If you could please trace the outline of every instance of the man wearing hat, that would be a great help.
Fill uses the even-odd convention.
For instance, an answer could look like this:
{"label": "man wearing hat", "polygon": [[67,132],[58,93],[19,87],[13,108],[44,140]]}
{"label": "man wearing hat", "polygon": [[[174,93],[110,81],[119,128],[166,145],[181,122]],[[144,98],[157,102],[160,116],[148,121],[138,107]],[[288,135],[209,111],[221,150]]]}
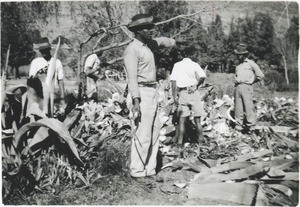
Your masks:
{"label": "man wearing hat", "polygon": [[135,37],[133,41],[128,45],[124,52],[124,61],[128,84],[128,108],[130,109],[137,124],[137,130],[132,141],[131,150],[131,157],[130,172],[132,177],[141,177],[152,176],[156,174],[157,155],[158,151],[159,143],[158,139],[160,127],[157,111],[158,107],[158,94],[156,78],[156,69],[153,51],[159,48],[159,46],[172,47],[176,45],[176,43],[174,39],[163,37],[151,39],[151,29],[155,26],[152,22],[152,18],[148,15],[144,14],[139,14],[132,17],[132,20],[128,26],[128,29],[134,33]]}
{"label": "man wearing hat", "polygon": [[236,68],[236,73],[235,71],[236,76],[235,81],[236,88],[235,93],[235,118],[237,122],[236,129],[240,131],[244,130],[248,131],[255,125],[256,119],[254,110],[253,97],[253,84],[260,81],[264,78],[264,75],[257,64],[253,61],[247,58],[249,52],[246,49],[247,45],[240,43],[234,51],[237,55],[239,64]]}
{"label": "man wearing hat", "polygon": [[[44,37],[39,40],[37,44],[34,44],[34,48],[38,50],[42,56],[43,57],[38,57],[32,60],[30,67],[29,73],[29,77],[39,77],[43,83],[45,81],[49,75],[48,70],[49,66],[51,65],[54,60],[54,59],[51,55],[51,46],[49,42],[48,38]],[[64,74],[63,67],[61,62],[58,58],[56,61],[56,65],[54,73],[54,86],[58,85],[60,93],[60,106],[59,110],[61,113],[64,111],[65,105],[65,99],[64,78]]]}

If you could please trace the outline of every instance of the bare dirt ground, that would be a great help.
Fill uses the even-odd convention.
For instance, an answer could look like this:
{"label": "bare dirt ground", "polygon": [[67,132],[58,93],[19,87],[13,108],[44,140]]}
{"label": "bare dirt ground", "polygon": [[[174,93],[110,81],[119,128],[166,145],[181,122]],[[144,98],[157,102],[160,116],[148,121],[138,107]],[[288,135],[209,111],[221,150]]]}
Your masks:
{"label": "bare dirt ground", "polygon": [[[6,202],[6,204],[13,205],[240,205],[238,204],[215,200],[189,200],[187,196],[188,187],[179,187],[175,185],[176,183],[187,184],[197,173],[193,171],[180,168],[176,170],[170,167],[162,170],[158,173],[157,178],[154,178],[146,183],[143,183],[133,180],[128,173],[128,168],[123,171],[119,171],[107,174],[97,181],[92,185],[88,187],[81,185],[76,186],[72,185],[68,186],[63,189],[58,189],[48,194],[39,193],[29,196],[25,195],[21,196],[13,197]],[[209,78],[208,82],[217,84],[224,95],[233,93],[232,74],[214,74]],[[255,88],[257,99],[264,98],[282,97],[291,98],[298,101],[298,91],[284,92],[273,92],[267,91],[261,88]],[[65,82],[65,86],[68,94],[77,88],[76,79],[72,78]],[[7,86],[22,84],[26,84],[26,77],[18,80],[7,80]],[[162,159],[162,167],[170,161],[164,157]],[[120,87],[125,87],[125,82],[119,82]],[[222,76],[222,83],[218,82],[220,76]],[[131,143],[128,139],[128,145]]]}

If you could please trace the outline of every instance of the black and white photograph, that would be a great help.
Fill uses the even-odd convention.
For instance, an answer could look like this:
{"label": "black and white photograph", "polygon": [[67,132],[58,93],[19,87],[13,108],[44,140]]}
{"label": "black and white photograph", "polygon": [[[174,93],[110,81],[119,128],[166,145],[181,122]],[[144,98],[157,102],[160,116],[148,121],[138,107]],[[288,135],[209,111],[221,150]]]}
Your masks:
{"label": "black and white photograph", "polygon": [[298,1],[182,0],[121,1],[117,0],[81,1],[55,1],[1,1],[1,100],[2,180],[1,205],[8,206],[54,205],[65,206],[81,205],[98,206],[117,205],[158,206],[299,206],[299,6]]}

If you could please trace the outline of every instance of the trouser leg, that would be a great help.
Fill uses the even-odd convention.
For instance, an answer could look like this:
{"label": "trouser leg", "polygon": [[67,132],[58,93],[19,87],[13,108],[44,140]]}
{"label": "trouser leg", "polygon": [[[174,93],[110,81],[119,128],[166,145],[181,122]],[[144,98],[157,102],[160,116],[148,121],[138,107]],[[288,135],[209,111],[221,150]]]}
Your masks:
{"label": "trouser leg", "polygon": [[146,161],[146,172],[147,176],[153,175],[156,174],[157,158],[158,151],[159,147],[159,134],[161,126],[161,123],[160,123],[158,114],[156,114],[153,126],[152,135],[152,142],[149,151],[148,158]]}
{"label": "trouser leg", "polygon": [[243,96],[245,110],[246,118],[246,126],[249,127],[254,126],[256,122],[256,118],[254,110],[253,97],[253,87],[250,85],[245,85],[242,96]]}
{"label": "trouser leg", "polygon": [[131,152],[131,163],[130,165],[131,175],[135,177],[142,177],[147,175],[147,166],[150,159],[152,155],[156,157],[152,151],[156,150],[156,144],[154,147],[150,147],[153,143],[152,137],[153,133],[152,133],[154,121],[157,111],[157,101],[156,90],[153,88],[140,87],[141,103],[140,102],[141,113],[141,120],[138,127],[136,134],[132,141]]}
{"label": "trouser leg", "polygon": [[237,124],[243,126],[244,113],[243,104],[243,100],[241,94],[241,85],[239,85],[236,87],[235,94],[235,120],[239,123]]}

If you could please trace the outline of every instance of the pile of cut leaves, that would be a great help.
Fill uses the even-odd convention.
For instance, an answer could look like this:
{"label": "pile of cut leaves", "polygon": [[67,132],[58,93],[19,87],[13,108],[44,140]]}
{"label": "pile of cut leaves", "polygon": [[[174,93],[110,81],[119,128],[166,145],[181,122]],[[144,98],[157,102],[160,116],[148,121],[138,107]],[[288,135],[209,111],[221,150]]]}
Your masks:
{"label": "pile of cut leaves", "polygon": [[[235,121],[231,116],[234,105],[234,101],[225,94],[221,99],[217,98],[210,102],[204,103],[207,112],[206,116],[202,117],[202,124],[204,127],[204,135],[207,141],[202,144],[186,143],[183,153],[179,158],[166,140],[168,140],[168,132],[170,135],[171,130],[161,130],[161,138],[162,141],[161,150],[165,156],[169,161],[162,169],[170,167],[174,170],[192,170],[197,173],[191,181],[181,186],[188,188],[188,198],[187,205],[193,205],[201,203],[201,200],[205,199],[217,201],[221,204],[229,202],[236,205],[258,205],[262,206],[273,205],[296,205],[298,201],[299,177],[299,151],[298,104],[291,99],[279,98],[272,100],[262,100],[256,104],[258,121],[257,125],[252,133],[244,134],[234,130],[233,126]],[[163,129],[172,129],[167,120]]]}

